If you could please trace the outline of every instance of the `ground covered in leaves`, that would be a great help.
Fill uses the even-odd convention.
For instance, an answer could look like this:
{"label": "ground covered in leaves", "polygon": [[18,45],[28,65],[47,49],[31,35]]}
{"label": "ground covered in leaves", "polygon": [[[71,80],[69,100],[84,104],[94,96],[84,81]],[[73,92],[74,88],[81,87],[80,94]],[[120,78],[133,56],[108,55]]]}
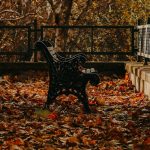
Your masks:
{"label": "ground covered in leaves", "polygon": [[150,105],[147,97],[140,93],[136,92],[127,75],[125,78],[120,79],[117,75],[111,76],[101,76],[102,82],[96,87],[89,85],[87,87],[87,92],[89,99],[89,103],[92,113],[90,114],[84,114],[82,104],[72,95],[67,96],[61,95],[50,107],[50,111],[42,110],[43,105],[47,97],[48,79],[46,74],[38,74],[32,72],[30,76],[22,75],[10,77],[11,76],[5,76],[0,81],[0,149],[21,150],[53,150],[57,149],[80,150],[80,149],[87,150],[122,150],[126,149],[143,150],[148,150],[150,146]]}

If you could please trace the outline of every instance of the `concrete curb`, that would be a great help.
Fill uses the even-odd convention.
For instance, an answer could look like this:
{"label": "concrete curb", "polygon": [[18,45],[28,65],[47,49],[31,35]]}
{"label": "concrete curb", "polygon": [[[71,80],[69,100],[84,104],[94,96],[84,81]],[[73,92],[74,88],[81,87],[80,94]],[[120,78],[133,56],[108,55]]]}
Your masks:
{"label": "concrete curb", "polygon": [[150,64],[146,66],[142,65],[144,64],[140,62],[132,62],[130,63],[126,63],[126,67],[125,68],[127,72],[128,72],[133,85],[135,85],[135,89],[140,92],[142,92],[146,95],[147,95],[150,100]]}

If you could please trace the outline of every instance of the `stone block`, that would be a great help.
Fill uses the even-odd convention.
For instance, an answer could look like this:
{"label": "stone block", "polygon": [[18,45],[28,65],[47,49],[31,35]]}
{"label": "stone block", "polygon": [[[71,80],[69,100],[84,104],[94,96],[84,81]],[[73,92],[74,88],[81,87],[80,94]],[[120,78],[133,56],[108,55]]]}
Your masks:
{"label": "stone block", "polygon": [[143,63],[131,62],[132,63],[127,63],[125,68],[126,70],[129,74],[130,80],[131,80],[133,85],[134,85],[136,90],[141,92],[145,92],[143,93],[148,96],[149,100],[150,98],[150,64],[145,66],[144,67]]}

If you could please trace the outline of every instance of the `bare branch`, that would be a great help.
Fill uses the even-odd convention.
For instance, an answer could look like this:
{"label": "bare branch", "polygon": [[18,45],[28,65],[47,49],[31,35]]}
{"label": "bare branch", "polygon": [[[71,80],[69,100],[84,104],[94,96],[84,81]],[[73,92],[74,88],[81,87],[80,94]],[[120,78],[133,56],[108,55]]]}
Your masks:
{"label": "bare branch", "polygon": [[77,24],[78,22],[78,21],[82,19],[82,18],[86,13],[88,9],[91,5],[92,4],[92,0],[87,0],[86,5],[86,6],[80,14],[76,20],[78,20],[74,23]]}
{"label": "bare branch", "polygon": [[21,14],[16,11],[9,9],[8,10],[4,10],[0,12],[0,14],[7,13],[14,13],[20,16],[20,15]]}
{"label": "bare branch", "polygon": [[0,21],[15,21],[23,19],[28,16],[33,15],[35,15],[35,13],[29,13],[24,16],[19,17],[15,18],[5,19],[7,18],[0,18]]}
{"label": "bare branch", "polygon": [[71,1],[67,2],[68,6],[66,12],[65,19],[64,17],[65,21],[64,24],[67,25],[69,24],[69,21],[71,13],[73,2],[73,0],[69,0]]}
{"label": "bare branch", "polygon": [[55,7],[53,3],[53,0],[47,0],[51,6],[53,13],[55,13]]}

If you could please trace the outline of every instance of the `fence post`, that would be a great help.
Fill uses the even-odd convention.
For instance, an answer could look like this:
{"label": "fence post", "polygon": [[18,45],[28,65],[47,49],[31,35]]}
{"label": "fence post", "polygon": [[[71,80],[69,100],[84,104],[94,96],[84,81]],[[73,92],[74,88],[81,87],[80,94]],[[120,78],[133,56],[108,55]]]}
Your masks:
{"label": "fence post", "polygon": [[[38,37],[37,30],[37,19],[35,19],[33,24],[34,28],[34,44],[37,40],[38,38],[37,35]],[[35,48],[34,53],[34,62],[37,62],[37,50]]]}
{"label": "fence post", "polygon": [[133,27],[135,26],[131,27],[131,47],[132,53],[134,56],[137,52],[137,48],[135,48],[135,32],[137,32],[137,30]]}
{"label": "fence post", "polygon": [[[145,49],[146,52],[148,48],[147,44],[149,44],[148,38],[150,38],[146,35],[148,35],[147,31],[148,33],[147,29],[145,35],[146,37],[145,38],[146,42],[145,40],[146,44],[145,47],[146,51]],[[148,65],[148,61],[149,59],[145,57],[144,58],[144,65]],[[147,25],[150,24],[150,18],[148,18],[147,21]],[[148,30],[148,27],[147,28]]]}
{"label": "fence post", "polygon": [[148,56],[149,59],[150,57],[150,17],[148,17],[147,22],[147,29],[146,42],[146,49]]}
{"label": "fence post", "polygon": [[[142,43],[142,30],[140,29],[138,29],[138,52],[141,53]],[[137,24],[137,28],[138,26],[143,24],[143,20],[142,19],[138,19]],[[137,54],[137,62],[140,62],[141,60],[141,56]]]}
{"label": "fence post", "polygon": [[94,40],[93,37],[94,39],[94,35],[93,31],[94,33],[93,29],[94,30],[92,26],[91,31],[91,51],[93,54],[94,47],[93,49],[94,44]]}
{"label": "fence post", "polygon": [[30,60],[30,59],[32,55],[31,42],[31,27],[28,27],[28,50],[27,55],[25,59],[25,60],[28,59],[26,60]]}

